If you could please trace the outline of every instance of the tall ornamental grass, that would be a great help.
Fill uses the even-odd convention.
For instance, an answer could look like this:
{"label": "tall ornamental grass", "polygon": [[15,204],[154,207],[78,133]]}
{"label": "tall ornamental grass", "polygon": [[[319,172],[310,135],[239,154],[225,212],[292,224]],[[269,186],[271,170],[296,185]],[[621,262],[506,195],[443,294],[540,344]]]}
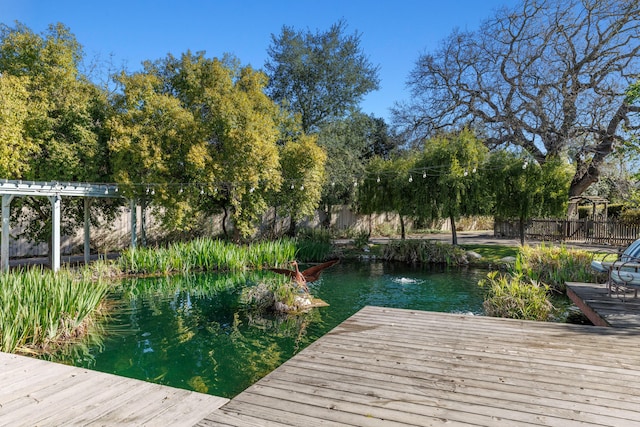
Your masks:
{"label": "tall ornamental grass", "polygon": [[284,264],[294,259],[296,255],[296,245],[295,241],[288,239],[252,243],[247,245],[239,245],[221,240],[202,238],[186,242],[180,242],[172,244],[165,248],[129,248],[122,253],[119,259],[119,266],[123,272],[134,274],[155,274],[188,273],[201,271],[214,272],[240,272],[252,269],[258,269],[269,266],[276,266]]}
{"label": "tall ornamental grass", "polygon": [[103,280],[94,280],[90,277],[75,275],[65,269],[55,273],[41,269],[12,271],[0,274],[0,350],[6,352],[39,352],[65,341],[83,336],[93,320],[93,315],[99,307],[106,294],[108,286]]}
{"label": "tall ornamental grass", "polygon": [[511,274],[494,271],[489,273],[486,278],[480,281],[479,285],[486,289],[487,295],[483,305],[486,314],[493,317],[499,317],[527,320],[550,321],[556,310],[548,298],[548,286],[534,281],[520,274]]}
{"label": "tall ornamental grass", "polygon": [[570,281],[583,282],[592,282],[594,278],[594,273],[590,266],[594,254],[588,251],[568,248],[564,245],[558,246],[550,246],[542,244],[538,246],[525,246],[521,247],[514,266],[514,273],[523,274],[535,281],[548,285],[552,291],[562,294],[566,291],[565,283]]}
{"label": "tall ornamental grass", "polygon": [[520,248],[513,266],[504,273],[492,272],[479,284],[487,290],[484,303],[485,313],[491,316],[533,320],[549,320],[556,312],[551,301],[551,293],[564,294],[566,290],[566,282],[570,281],[589,282],[594,280],[594,273],[590,266],[594,254],[587,251],[558,246],[538,245],[540,246],[525,246]]}

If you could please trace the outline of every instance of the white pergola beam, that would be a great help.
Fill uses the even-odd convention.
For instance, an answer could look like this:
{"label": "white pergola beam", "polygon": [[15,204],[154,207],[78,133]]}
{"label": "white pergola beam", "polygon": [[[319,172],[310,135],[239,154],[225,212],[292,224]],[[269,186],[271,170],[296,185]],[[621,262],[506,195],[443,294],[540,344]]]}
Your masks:
{"label": "white pergola beam", "polygon": [[[52,263],[51,267],[52,271],[58,271],[61,265],[60,246],[61,200],[62,196],[79,197],[84,197],[85,220],[84,227],[84,254],[85,262],[89,263],[90,253],[90,222],[89,213],[90,203],[89,198],[123,198],[116,185],[110,184],[102,184],[46,182],[5,180],[0,181],[0,194],[2,198],[2,233],[0,243],[0,271],[7,271],[9,267],[9,239],[10,227],[9,221],[11,200],[17,196],[32,196],[47,197],[50,201],[52,209],[52,237],[51,241]],[[135,201],[131,199],[132,213],[132,248],[136,243],[136,220],[135,215],[136,205]]]}
{"label": "white pergola beam", "polygon": [[37,182],[35,181],[27,182],[11,180],[0,181],[0,194],[10,194],[16,196],[43,196],[50,197],[55,195],[64,196],[73,196],[104,197],[118,198],[123,196],[118,191],[118,186],[111,184],[95,184],[73,183],[47,182]]}

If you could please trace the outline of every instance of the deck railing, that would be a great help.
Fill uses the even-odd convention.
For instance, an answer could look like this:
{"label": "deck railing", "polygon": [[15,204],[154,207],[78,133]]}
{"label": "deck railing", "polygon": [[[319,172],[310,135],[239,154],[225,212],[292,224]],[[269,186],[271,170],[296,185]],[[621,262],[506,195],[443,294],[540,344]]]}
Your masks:
{"label": "deck railing", "polygon": [[[557,219],[531,219],[525,226],[525,238],[545,241],[578,242],[603,245],[626,246],[640,237],[640,224],[632,224],[615,221],[597,221],[586,219],[573,220]],[[515,220],[495,220],[494,225],[494,233],[495,237],[519,238],[519,222]]]}

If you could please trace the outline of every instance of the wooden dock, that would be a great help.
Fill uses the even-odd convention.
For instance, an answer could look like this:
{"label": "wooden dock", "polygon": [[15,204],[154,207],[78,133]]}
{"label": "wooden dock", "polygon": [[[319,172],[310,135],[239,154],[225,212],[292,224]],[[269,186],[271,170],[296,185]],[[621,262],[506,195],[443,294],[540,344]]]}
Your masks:
{"label": "wooden dock", "polygon": [[640,298],[634,298],[634,292],[630,291],[626,294],[614,293],[609,297],[608,290],[605,284],[569,282],[567,284],[567,295],[580,309],[594,325],[601,326],[609,326],[619,328],[640,328]]}
{"label": "wooden dock", "polygon": [[640,330],[503,319],[476,316],[366,307],[226,404],[205,417],[197,426],[428,426],[432,425],[539,426],[640,426]]}
{"label": "wooden dock", "polygon": [[0,426],[144,426],[192,426],[216,408],[226,403],[227,399],[127,378],[6,353],[0,353]]}

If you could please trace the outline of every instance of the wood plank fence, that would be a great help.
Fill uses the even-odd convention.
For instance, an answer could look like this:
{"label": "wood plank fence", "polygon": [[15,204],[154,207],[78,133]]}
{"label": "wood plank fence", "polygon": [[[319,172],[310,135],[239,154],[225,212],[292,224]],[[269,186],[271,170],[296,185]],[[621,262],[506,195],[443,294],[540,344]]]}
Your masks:
{"label": "wood plank fence", "polygon": [[[528,221],[525,227],[525,238],[546,241],[575,242],[603,245],[620,246],[627,246],[640,237],[640,224],[632,224],[615,221],[596,221],[588,219],[571,220],[561,219],[533,219]],[[494,225],[494,236],[508,238],[519,238],[519,222],[515,220],[495,220]]]}

